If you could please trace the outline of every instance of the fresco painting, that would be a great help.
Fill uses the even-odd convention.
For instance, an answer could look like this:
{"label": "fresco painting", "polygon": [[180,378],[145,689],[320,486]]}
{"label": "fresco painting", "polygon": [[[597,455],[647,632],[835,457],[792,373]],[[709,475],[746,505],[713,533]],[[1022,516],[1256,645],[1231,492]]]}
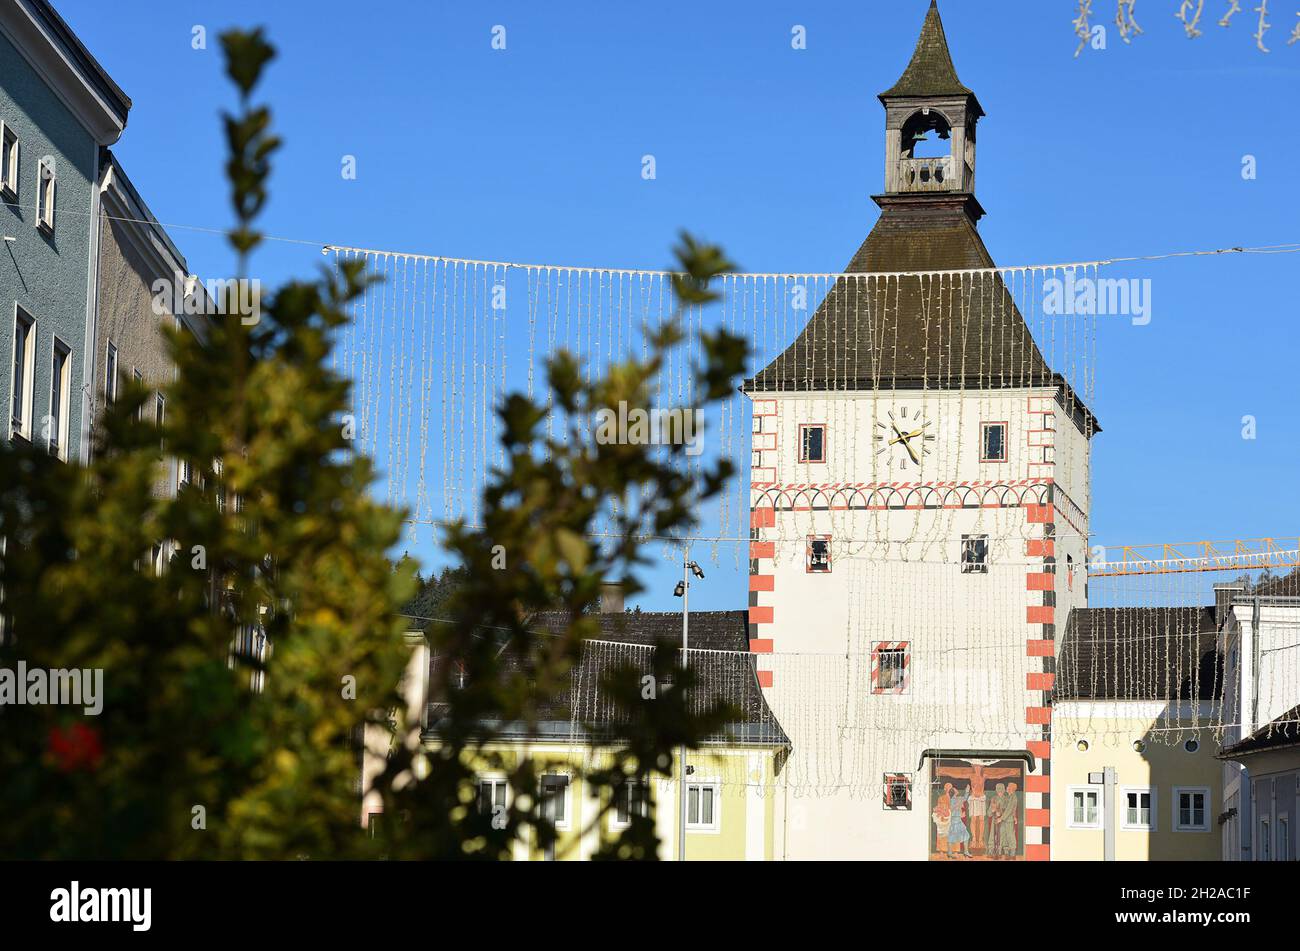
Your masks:
{"label": "fresco painting", "polygon": [[931,760],[929,859],[947,861],[984,860],[1016,861],[1024,859],[1024,762],[1011,759],[967,759],[942,758]]}

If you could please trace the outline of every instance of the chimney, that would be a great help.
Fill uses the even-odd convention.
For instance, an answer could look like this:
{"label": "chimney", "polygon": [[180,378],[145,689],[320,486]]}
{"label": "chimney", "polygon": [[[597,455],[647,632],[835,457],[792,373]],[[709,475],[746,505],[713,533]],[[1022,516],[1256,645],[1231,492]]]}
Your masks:
{"label": "chimney", "polygon": [[625,609],[624,600],[624,587],[622,582],[616,581],[601,581],[600,614],[623,614]]}
{"label": "chimney", "polygon": [[1216,628],[1221,629],[1226,618],[1231,609],[1233,598],[1245,596],[1247,592],[1245,586],[1238,582],[1233,583],[1220,583],[1213,586],[1215,598],[1215,622]]}

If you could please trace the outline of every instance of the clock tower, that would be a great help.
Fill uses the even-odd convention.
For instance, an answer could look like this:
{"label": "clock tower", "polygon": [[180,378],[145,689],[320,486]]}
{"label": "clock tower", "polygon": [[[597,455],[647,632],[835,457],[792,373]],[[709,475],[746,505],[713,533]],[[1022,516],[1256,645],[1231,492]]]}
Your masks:
{"label": "clock tower", "polygon": [[1050,858],[1051,707],[1057,629],[1072,606],[1085,604],[1089,440],[1099,427],[1066,378],[1052,370],[1022,313],[1036,292],[1033,277],[997,268],[976,229],[984,211],[975,196],[976,128],[984,109],[956,74],[937,6],[932,1],[911,59],[899,80],[879,97],[885,109],[885,184],[876,225],[790,345],[744,385],[752,404],[750,635],[766,697],[793,744],[780,781],[790,787],[781,819],[787,858],[892,858],[1019,861]]}

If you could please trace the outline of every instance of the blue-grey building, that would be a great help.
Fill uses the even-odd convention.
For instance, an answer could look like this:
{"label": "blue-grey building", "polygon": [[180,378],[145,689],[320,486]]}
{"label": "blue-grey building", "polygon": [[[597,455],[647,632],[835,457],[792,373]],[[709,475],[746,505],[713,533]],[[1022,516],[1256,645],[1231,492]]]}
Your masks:
{"label": "blue-grey building", "polygon": [[69,461],[85,460],[94,399],[96,287],[95,266],[98,259],[101,150],[119,139],[132,104],[46,0],[0,0],[0,239],[0,408],[0,436],[16,441],[27,440]]}

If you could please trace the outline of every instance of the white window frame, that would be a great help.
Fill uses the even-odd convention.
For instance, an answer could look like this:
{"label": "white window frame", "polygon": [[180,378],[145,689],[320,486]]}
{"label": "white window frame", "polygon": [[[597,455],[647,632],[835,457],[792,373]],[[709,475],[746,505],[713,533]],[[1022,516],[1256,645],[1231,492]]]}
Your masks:
{"label": "white window frame", "polygon": [[[481,787],[485,784],[492,784],[493,788],[492,797],[492,810],[495,810],[497,803],[497,788],[501,786],[504,790],[503,801],[503,807],[508,811],[510,806],[511,796],[510,785],[504,773],[487,773],[476,776],[474,786],[474,798],[475,808],[481,816]],[[490,817],[494,814],[490,811],[486,814]]]}
{"label": "white window frame", "polygon": [[17,134],[12,127],[0,120],[0,193],[11,199],[17,199],[19,176],[20,146]]}
{"label": "white window frame", "polygon": [[[38,322],[32,314],[15,302],[13,329],[13,343],[11,368],[9,430],[11,439],[17,434],[30,442],[32,437],[33,411]],[[18,329],[20,322],[27,327],[23,354],[18,354]],[[17,381],[17,370],[21,360],[22,370],[22,384],[18,393],[14,393],[14,386]],[[20,402],[18,417],[19,426],[14,427],[15,417],[13,402],[15,398]]]}
{"label": "white window frame", "polygon": [[[1176,786],[1173,790],[1172,802],[1173,810],[1173,829],[1177,832],[1210,832],[1211,791],[1209,787],[1198,787]],[[1182,794],[1200,794],[1204,796],[1202,813],[1203,819],[1201,824],[1183,824],[1180,799]]]}
{"label": "white window frame", "polygon": [[[1100,830],[1104,829],[1105,818],[1104,814],[1102,789],[1095,785],[1072,785],[1067,788],[1069,798],[1067,818],[1067,827],[1071,829],[1092,830]],[[1076,794],[1091,795],[1095,800],[1095,820],[1091,822],[1084,821],[1080,822],[1075,819],[1074,803]],[[1086,815],[1086,798],[1085,800],[1085,817]]]}
{"label": "white window frame", "polygon": [[[613,791],[613,800],[610,811],[610,828],[621,830],[631,825],[631,820],[634,815],[645,816],[649,814],[650,796],[650,783],[642,781],[631,781]],[[631,794],[634,787],[640,789],[640,813],[634,809]],[[619,819],[620,798],[627,800],[628,821]]]}
{"label": "white window frame", "polygon": [[[47,448],[61,461],[67,461],[70,428],[72,351],[70,347],[55,335],[51,351],[50,412],[52,416],[56,411],[56,399],[58,418],[57,432],[52,432],[47,440]],[[62,351],[63,357],[62,366],[57,373],[54,366],[55,359]]]}
{"label": "white window frame", "polygon": [[1272,838],[1272,824],[1268,815],[1258,817],[1257,828],[1256,861],[1273,861]]}
{"label": "white window frame", "polygon": [[39,161],[37,167],[37,209],[36,226],[50,234],[55,231],[55,215],[57,188],[57,177],[55,164],[51,158],[47,156]]}
{"label": "white window frame", "polygon": [[[1120,828],[1125,831],[1155,832],[1158,828],[1158,803],[1157,786],[1125,786],[1120,788],[1120,806],[1122,810],[1120,824]],[[1150,816],[1148,824],[1136,823],[1129,823],[1128,796],[1132,794],[1144,794],[1148,794],[1150,805]]]}
{"label": "white window frame", "polygon": [[109,406],[116,402],[118,397],[119,358],[117,346],[109,340],[106,349],[104,388],[104,395],[105,407]]}
{"label": "white window frame", "polygon": [[[687,781],[687,817],[686,828],[687,832],[716,834],[720,832],[721,826],[721,784],[718,779],[691,779]],[[692,789],[700,790],[709,789],[712,793],[712,814],[711,821],[707,823],[699,821],[699,811],[697,807],[697,822],[690,822],[690,809],[691,793]]]}
{"label": "white window frame", "polygon": [[1277,836],[1274,853],[1275,861],[1291,861],[1291,852],[1289,836],[1289,813],[1278,813],[1277,818]]}
{"label": "white window frame", "polygon": [[542,774],[538,781],[539,785],[539,798],[538,802],[539,814],[542,808],[542,789],[546,784],[546,779],[557,778],[563,780],[563,793],[560,799],[563,811],[563,818],[554,822],[554,830],[559,831],[569,831],[572,825],[573,809],[572,793],[573,787],[573,775],[563,771],[550,771]]}

